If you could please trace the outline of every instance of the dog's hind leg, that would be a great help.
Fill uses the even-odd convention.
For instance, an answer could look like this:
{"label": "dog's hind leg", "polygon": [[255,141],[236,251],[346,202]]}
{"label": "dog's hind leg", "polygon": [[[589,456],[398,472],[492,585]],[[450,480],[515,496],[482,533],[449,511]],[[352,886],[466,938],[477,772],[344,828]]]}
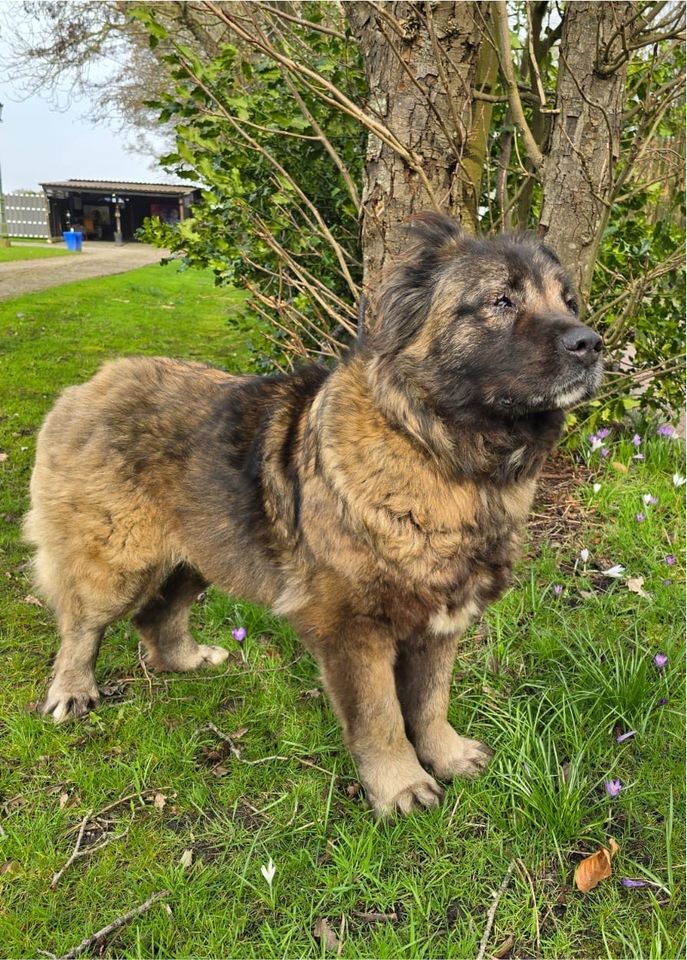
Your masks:
{"label": "dog's hind leg", "polygon": [[191,635],[189,624],[190,607],[208,583],[196,571],[187,565],[181,564],[172,571],[160,587],[157,593],[133,618],[133,622],[140,634],[146,648],[148,663],[157,670],[177,672],[190,671],[209,666],[219,665],[227,659],[228,651],[221,647],[198,644]]}
{"label": "dog's hind leg", "polygon": [[485,770],[494,752],[490,748],[479,741],[460,736],[449,723],[447,717],[454,660],[460,634],[448,635],[427,634],[413,639],[400,648],[395,665],[396,687],[404,718],[406,730],[421,763],[432,770],[439,779],[449,780],[456,776],[477,777]]}

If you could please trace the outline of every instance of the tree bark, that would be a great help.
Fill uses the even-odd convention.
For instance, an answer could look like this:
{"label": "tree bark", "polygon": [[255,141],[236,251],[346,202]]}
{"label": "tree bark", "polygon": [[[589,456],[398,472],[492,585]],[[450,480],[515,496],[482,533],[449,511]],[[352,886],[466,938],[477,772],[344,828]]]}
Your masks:
{"label": "tree bark", "polygon": [[344,2],[344,8],[353,33],[360,45],[369,87],[369,109],[418,162],[413,164],[373,134],[369,135],[362,201],[362,244],[364,252],[364,290],[369,291],[375,285],[386,260],[398,253],[403,240],[403,226],[414,213],[435,208],[456,217],[472,232],[475,227],[464,186],[467,180],[462,164],[472,123],[472,93],[485,23],[489,16],[489,4],[449,0],[419,4],[396,0],[392,2]]}
{"label": "tree bark", "polygon": [[610,210],[610,200],[618,157],[627,65],[623,65],[607,77],[600,76],[595,69],[608,42],[617,34],[619,25],[627,19],[635,5],[627,2],[585,2],[580,1],[566,5],[561,41],[556,103],[557,110],[543,172],[543,195],[538,232],[551,245],[573,277],[584,301],[589,293],[595,259]]}

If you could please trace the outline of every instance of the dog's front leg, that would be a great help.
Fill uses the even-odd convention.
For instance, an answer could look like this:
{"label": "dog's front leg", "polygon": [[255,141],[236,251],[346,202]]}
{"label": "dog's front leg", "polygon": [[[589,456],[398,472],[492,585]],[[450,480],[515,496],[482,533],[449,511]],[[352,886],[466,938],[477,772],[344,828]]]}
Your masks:
{"label": "dog's front leg", "polygon": [[435,807],[443,796],[441,788],[419,763],[414,748],[406,737],[402,712],[396,692],[394,673],[395,645],[392,637],[369,622],[351,623],[342,635],[317,642],[312,648],[319,661],[325,685],[343,727],[347,743],[356,762],[360,778],[373,811],[378,816],[396,812],[406,814],[415,807]]}
{"label": "dog's front leg", "polygon": [[408,734],[414,745],[419,760],[431,769],[440,779],[449,780],[456,776],[477,777],[485,770],[493,754],[492,750],[482,742],[460,736],[448,722],[447,718],[452,672],[460,633],[449,635],[427,635],[412,638],[403,644],[399,651],[395,669],[398,694]]}

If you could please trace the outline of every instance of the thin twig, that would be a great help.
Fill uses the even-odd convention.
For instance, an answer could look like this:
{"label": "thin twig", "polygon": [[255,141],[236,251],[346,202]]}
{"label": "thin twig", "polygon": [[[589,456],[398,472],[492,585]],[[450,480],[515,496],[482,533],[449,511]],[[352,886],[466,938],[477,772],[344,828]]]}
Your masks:
{"label": "thin twig", "polygon": [[103,940],[112,933],[116,931],[136,917],[147,911],[158,901],[171,895],[168,890],[163,890],[156,893],[143,903],[124,914],[109,924],[90,936],[58,958],[58,960],[72,960],[82,954],[92,946]]}
{"label": "thin twig", "polygon": [[215,733],[218,737],[229,745],[231,753],[236,759],[241,760],[241,755],[233,740],[228,735],[224,733],[213,723],[208,723],[202,730],[208,729]]}
{"label": "thin twig", "polygon": [[50,886],[51,889],[55,889],[60,878],[77,857],[79,852],[84,833],[92,811],[89,811],[83,819],[80,825],[78,834],[72,854],[62,868],[54,874]]}
{"label": "thin twig", "polygon": [[141,642],[139,642],[137,650],[138,656],[138,660],[148,685],[149,693],[149,698],[152,702],[153,696],[153,686],[151,677],[146,665]]}
{"label": "thin twig", "polygon": [[[94,820],[100,819],[104,814],[121,805],[133,799],[140,799],[143,803],[143,798],[163,791],[154,789],[146,790],[130,794],[113,802],[96,812],[88,815],[89,819]],[[67,831],[67,835],[74,832],[78,828],[74,827]]]}
{"label": "thin twig", "polygon": [[479,949],[476,960],[484,960],[488,943],[493,925],[498,904],[510,881],[511,875],[515,866],[515,860],[512,860],[509,865],[505,876],[500,886],[494,895],[493,901],[487,915],[487,923],[481,940]]}

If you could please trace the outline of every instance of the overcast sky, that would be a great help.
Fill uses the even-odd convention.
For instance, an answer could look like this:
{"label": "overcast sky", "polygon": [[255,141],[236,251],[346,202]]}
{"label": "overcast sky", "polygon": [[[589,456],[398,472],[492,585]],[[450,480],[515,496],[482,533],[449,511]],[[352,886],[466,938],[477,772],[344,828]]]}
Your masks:
{"label": "overcast sky", "polygon": [[[128,152],[125,147],[126,137],[104,124],[99,124],[94,117],[87,100],[74,101],[66,112],[61,112],[39,97],[22,98],[20,92],[10,84],[0,82],[0,101],[4,106],[0,131],[0,164],[3,192],[7,193],[19,189],[38,189],[41,182],[74,178],[79,179],[122,180],[162,182],[170,180],[157,165],[154,157]],[[18,18],[23,15],[21,3],[14,0],[0,0],[0,11]],[[7,51],[0,32],[0,76]]]}

